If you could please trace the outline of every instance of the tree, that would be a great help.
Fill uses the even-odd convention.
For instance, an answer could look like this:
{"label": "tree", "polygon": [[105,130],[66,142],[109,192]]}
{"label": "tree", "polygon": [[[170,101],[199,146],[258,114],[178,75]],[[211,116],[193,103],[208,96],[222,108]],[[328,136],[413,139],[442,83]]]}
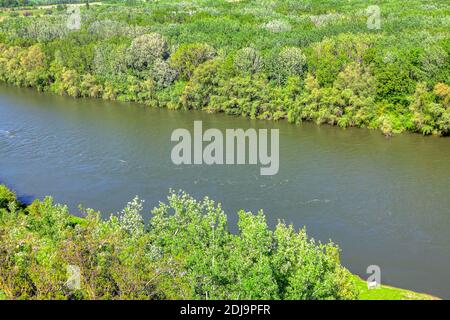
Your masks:
{"label": "tree", "polygon": [[190,79],[194,72],[197,67],[204,62],[208,60],[213,58],[216,54],[214,49],[207,44],[195,43],[193,44],[181,45],[176,51],[170,58],[170,63],[173,68],[177,71],[181,78],[185,80]]}
{"label": "tree", "polygon": [[247,73],[252,75],[260,71],[262,67],[262,59],[259,53],[256,49],[249,47],[238,50],[234,58],[234,65],[238,73],[239,72]]}
{"label": "tree", "polygon": [[0,185],[0,209],[7,209],[10,204],[16,202],[16,196],[14,192],[10,190],[5,186],[4,185]]}
{"label": "tree", "polygon": [[308,60],[310,63],[311,69],[317,78],[321,86],[330,86],[334,81],[338,73],[343,70],[343,67],[348,63],[352,62],[363,63],[366,54],[374,44],[375,37],[367,34],[361,35],[345,34],[341,34],[333,38],[327,37],[319,43],[314,44]]}
{"label": "tree", "polygon": [[280,84],[285,84],[289,77],[296,77],[303,78],[307,70],[307,65],[306,56],[300,48],[294,47],[285,47],[277,54],[273,57],[269,58],[268,67],[274,79]]}
{"label": "tree", "polygon": [[200,65],[195,71],[189,82],[186,85],[180,100],[180,104],[187,109],[202,109],[210,107],[210,100],[213,95],[217,94],[217,90],[221,79],[220,68],[223,63],[223,59],[219,58],[215,58]]}
{"label": "tree", "polygon": [[151,72],[151,76],[159,88],[165,88],[169,86],[177,79],[178,73],[176,69],[172,68],[170,64],[165,60],[160,59],[156,59],[153,65]]}
{"label": "tree", "polygon": [[157,33],[153,33],[149,34],[145,34],[134,39],[131,44],[127,51],[127,59],[129,66],[136,70],[140,71],[144,70],[148,68],[154,63],[156,59],[166,59],[169,53],[167,41],[164,37]]}

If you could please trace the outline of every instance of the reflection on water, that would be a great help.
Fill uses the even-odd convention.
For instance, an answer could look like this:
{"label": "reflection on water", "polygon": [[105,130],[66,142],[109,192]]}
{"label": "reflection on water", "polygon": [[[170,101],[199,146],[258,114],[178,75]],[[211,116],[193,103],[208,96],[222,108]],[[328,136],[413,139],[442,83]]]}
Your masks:
{"label": "reflection on water", "polygon": [[[364,276],[368,265],[380,265],[382,274],[382,282],[450,298],[450,278],[447,274],[450,264],[450,139],[406,134],[387,139],[376,131],[357,129],[341,129],[311,124],[296,126],[281,122],[258,121],[194,112],[171,111],[96,100],[79,100],[36,93],[30,90],[0,87],[0,180],[15,189],[25,200],[52,194],[58,202],[67,203],[76,214],[78,204],[102,210],[105,215],[120,210],[135,194],[146,200],[147,212],[167,195],[169,188],[185,190],[198,198],[207,195],[223,204],[233,226],[236,221],[235,212],[241,208],[254,211],[263,208],[272,226],[280,219],[299,227],[306,225],[309,234],[325,242],[331,238],[342,247],[342,262],[353,271]],[[174,166],[170,159],[171,148],[170,135],[175,128],[192,128],[194,120],[202,120],[204,129],[211,128],[280,128],[280,172],[274,176],[259,176],[259,166]]]}

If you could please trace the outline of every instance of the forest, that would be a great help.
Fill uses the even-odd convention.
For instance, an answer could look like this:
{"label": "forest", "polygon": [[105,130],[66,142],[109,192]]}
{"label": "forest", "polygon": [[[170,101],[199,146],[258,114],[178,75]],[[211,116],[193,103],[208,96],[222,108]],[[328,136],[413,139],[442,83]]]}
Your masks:
{"label": "forest", "polygon": [[91,2],[93,1],[85,0],[33,0],[0,0],[0,7],[7,8],[18,8],[30,6],[42,6],[46,5],[65,4],[82,3]]}
{"label": "forest", "polygon": [[77,98],[86,97],[143,103],[149,106],[176,109],[194,109],[264,120],[286,120],[295,124],[305,121],[347,127],[379,129],[387,136],[406,131],[443,136],[450,135],[450,79],[449,56],[450,4],[445,1],[412,0],[407,2],[397,0],[375,1],[380,13],[380,26],[372,29],[368,22],[372,17],[366,1],[294,0],[200,0],[182,1],[161,0],[157,1],[104,2],[100,5],[80,5],[78,10],[68,7],[3,9],[0,16],[0,80],[6,83]]}

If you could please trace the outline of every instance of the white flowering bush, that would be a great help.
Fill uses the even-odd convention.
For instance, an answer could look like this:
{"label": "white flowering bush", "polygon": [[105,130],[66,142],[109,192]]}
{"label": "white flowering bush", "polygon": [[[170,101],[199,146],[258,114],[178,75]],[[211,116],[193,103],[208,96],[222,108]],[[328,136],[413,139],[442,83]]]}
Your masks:
{"label": "white flowering bush", "polygon": [[294,47],[287,47],[282,49],[279,55],[278,60],[280,68],[282,73],[284,77],[293,76],[303,76],[306,70],[307,64],[306,57],[300,48]]}
{"label": "white flowering bush", "polygon": [[152,77],[153,79],[160,88],[164,88],[169,86],[174,82],[177,77],[178,73],[176,69],[172,68],[169,63],[168,63],[164,60],[160,59],[156,59],[153,66],[152,71]]}
{"label": "white flowering bush", "polygon": [[167,58],[169,53],[168,49],[168,45],[166,39],[161,35],[157,33],[152,33],[139,36],[133,40],[128,50],[128,56],[127,58],[129,65],[136,69],[136,70],[141,71],[149,67],[153,64],[156,59],[163,59]]}
{"label": "white flowering bush", "polygon": [[265,57],[264,63],[265,69],[268,73],[269,77],[274,80],[279,84],[285,84],[289,77],[293,77],[304,78],[307,71],[307,60],[306,56],[300,48],[296,47],[284,47],[278,52],[274,51],[269,55]]}
{"label": "white flowering bush", "polygon": [[311,21],[316,27],[320,27],[332,22],[336,21],[341,18],[341,15],[340,14],[330,13],[328,14],[316,15],[310,16]]}
{"label": "white flowering bush", "polygon": [[129,34],[130,27],[126,24],[122,22],[108,19],[103,20],[97,20],[92,23],[88,28],[88,32],[97,36],[101,38],[110,38],[114,36],[121,35],[125,35]]}
{"label": "white flowering bush", "polygon": [[104,77],[112,75],[116,75],[122,73],[126,68],[126,60],[125,62],[126,53],[125,51],[126,47],[122,46],[116,46],[108,44],[100,44],[95,47],[94,52],[93,68],[95,73]]}
{"label": "white flowering bush", "polygon": [[291,26],[288,22],[281,20],[273,20],[271,21],[270,21],[263,26],[266,30],[277,33],[280,32],[287,32],[291,30]]}
{"label": "white flowering bush", "polygon": [[132,201],[128,202],[126,206],[119,214],[119,222],[120,228],[128,233],[133,236],[140,237],[144,232],[144,222],[141,213],[143,209],[143,200],[141,200],[136,196]]}
{"label": "white flowering bush", "polygon": [[45,19],[40,20],[35,20],[26,27],[22,36],[32,39],[35,39],[41,41],[48,41],[65,37],[69,32],[69,30],[63,20]]}

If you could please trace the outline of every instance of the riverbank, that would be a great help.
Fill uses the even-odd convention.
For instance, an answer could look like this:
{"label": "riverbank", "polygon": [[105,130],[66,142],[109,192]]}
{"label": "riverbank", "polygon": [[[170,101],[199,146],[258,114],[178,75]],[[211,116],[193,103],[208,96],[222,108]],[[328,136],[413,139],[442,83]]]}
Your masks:
{"label": "riverbank", "polygon": [[[240,233],[232,236],[227,230],[226,215],[212,202],[206,199],[198,202],[184,193],[169,195],[169,203],[153,210],[154,217],[150,220],[149,227],[145,227],[141,214],[142,203],[136,198],[119,214],[103,222],[96,211],[86,209],[86,218],[71,216],[66,207],[54,204],[50,197],[43,201],[37,200],[27,207],[17,201],[15,194],[4,186],[0,185],[0,299],[54,299],[143,298],[206,298],[197,292],[204,285],[205,277],[216,284],[204,293],[211,298],[221,299],[331,299],[396,300],[436,300],[432,296],[386,286],[369,290],[365,281],[351,274],[339,264],[339,250],[333,243],[322,245],[308,239],[303,229],[298,232],[280,223],[274,233],[268,230],[264,216],[240,212]],[[77,266],[81,272],[81,288],[71,289],[64,286],[68,264]],[[157,266],[172,269],[166,276],[153,270]],[[260,280],[277,287],[272,293],[270,288],[259,287]],[[152,279],[152,288],[142,287],[144,279]],[[155,255],[159,250],[176,255],[172,257]],[[201,264],[189,260],[198,254],[202,255]],[[227,283],[236,277],[240,280],[230,282],[234,289],[231,293]],[[312,268],[316,275],[310,279],[306,272]],[[119,286],[120,292],[110,291],[110,285]],[[153,253],[150,261],[145,258],[150,247]],[[191,228],[194,224],[202,229],[199,234]],[[306,280],[310,287],[292,287],[301,284]],[[224,272],[226,277],[220,280],[214,278]],[[109,268],[119,268],[120,273],[116,274]],[[167,215],[169,209],[175,211],[173,216]],[[232,248],[232,253],[228,258],[226,251]],[[176,256],[177,266],[170,262]],[[333,281],[327,284],[326,279],[332,276]],[[263,265],[270,269],[261,273]],[[189,294],[191,285],[197,288]],[[254,250],[259,252],[253,261]],[[268,260],[264,263],[260,260],[263,256]],[[180,276],[174,276],[173,272],[181,272]],[[186,244],[192,252],[186,253]],[[293,269],[285,267],[294,263]],[[261,271],[254,274],[255,267]],[[245,269],[236,266],[246,265]]]}
{"label": "riverbank", "polygon": [[358,288],[360,294],[359,297],[360,300],[442,300],[439,298],[431,295],[398,288],[387,285],[381,285],[380,287],[372,289],[368,289],[368,285],[366,281],[355,275],[355,282]]}
{"label": "riverbank", "polygon": [[[257,119],[278,120],[285,119],[293,124],[307,121],[338,126],[343,128],[356,127],[379,129],[387,136],[406,131],[443,136],[450,134],[450,102],[448,42],[448,20],[438,1],[430,8],[414,3],[406,9],[399,1],[380,5],[380,9],[395,13],[385,18],[383,30],[367,28],[366,5],[365,1],[358,1],[349,8],[346,1],[335,1],[329,13],[324,14],[324,4],[302,6],[295,1],[286,5],[274,4],[275,8],[252,2],[209,3],[207,7],[195,1],[163,1],[126,6],[106,4],[85,8],[69,17],[65,12],[49,12],[45,15],[7,16],[1,21],[0,78],[4,82],[73,97],[90,97],[143,103],[152,106],[223,113]],[[416,21],[418,16],[429,23],[404,23],[409,19]]]}

